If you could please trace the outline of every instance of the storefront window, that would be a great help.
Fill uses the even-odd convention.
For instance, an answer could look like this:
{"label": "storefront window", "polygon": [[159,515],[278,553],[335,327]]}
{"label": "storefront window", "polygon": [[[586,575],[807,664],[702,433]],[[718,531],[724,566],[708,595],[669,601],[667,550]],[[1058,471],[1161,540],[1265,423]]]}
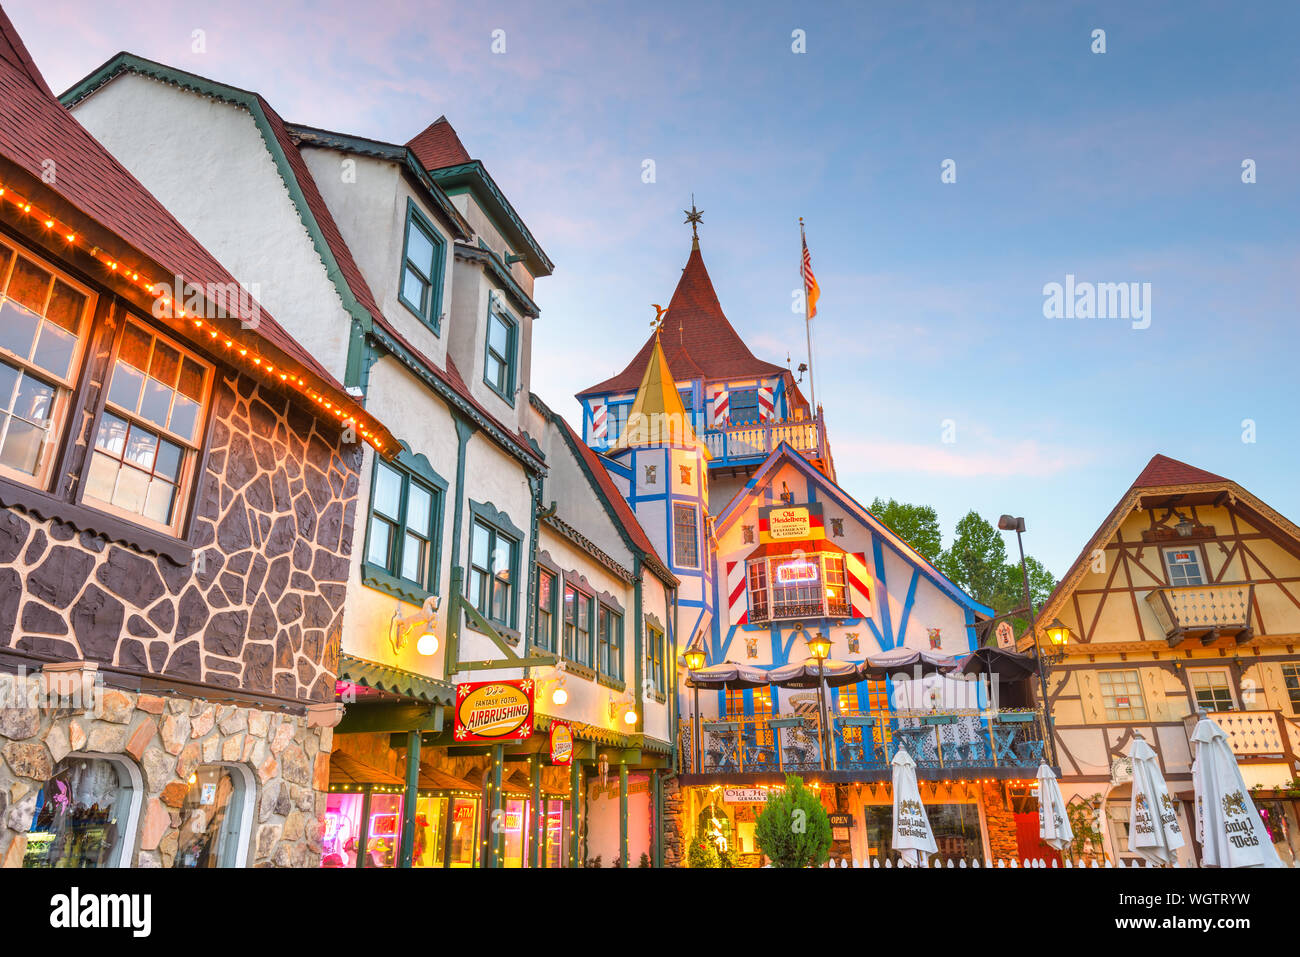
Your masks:
{"label": "storefront window", "polygon": [[22,866],[33,868],[99,868],[120,866],[122,853],[131,836],[126,832],[134,794],[130,779],[124,767],[116,761],[105,759],[71,758],[60,762],[51,777],[39,791]]}
{"label": "storefront window", "polygon": [[478,802],[477,798],[456,797],[452,805],[452,817],[450,861],[452,867],[471,867],[475,865],[478,847]]}
{"label": "storefront window", "polygon": [[390,868],[397,865],[400,846],[400,836],[402,821],[402,796],[398,794],[371,794],[368,829],[366,840],[367,858],[362,866]]}
{"label": "storefront window", "polygon": [[813,553],[767,559],[755,559],[747,564],[750,621],[755,622],[793,618],[820,617],[844,618],[852,613],[848,597],[844,558],[841,554]]}
{"label": "storefront window", "polygon": [[521,868],[525,866],[527,851],[528,800],[507,798],[504,803],[504,812],[502,826],[502,838],[503,860],[505,868]]}
{"label": "storefront window", "polygon": [[[930,859],[930,864],[978,860],[983,862],[982,838],[978,807],[974,804],[926,804],[925,809],[938,850]],[[891,856],[893,827],[893,805],[869,805],[864,807],[864,822],[866,829],[868,856],[882,862]]]}
{"label": "storefront window", "polygon": [[238,867],[245,792],[244,775],[229,767],[218,765],[208,765],[198,769],[192,778],[181,812],[181,825],[177,852],[173,866],[178,868]]}
{"label": "storefront window", "polygon": [[1300,859],[1300,832],[1297,828],[1297,817],[1294,804],[1287,801],[1255,798],[1255,804],[1277,853],[1285,865],[1295,867]]}
{"label": "storefront window", "polygon": [[562,867],[566,858],[566,837],[568,833],[568,805],[566,801],[552,799],[545,802],[546,812],[544,823],[545,837],[545,854],[542,861],[544,867],[555,868]]}
{"label": "storefront window", "polygon": [[448,796],[420,796],[417,802],[416,819],[416,828],[412,863],[414,867],[427,867],[440,868],[444,866],[444,859],[449,800]]}
{"label": "storefront window", "polygon": [[322,850],[322,867],[356,867],[357,849],[361,836],[361,820],[364,795],[360,793],[331,793],[328,797],[325,817]]}

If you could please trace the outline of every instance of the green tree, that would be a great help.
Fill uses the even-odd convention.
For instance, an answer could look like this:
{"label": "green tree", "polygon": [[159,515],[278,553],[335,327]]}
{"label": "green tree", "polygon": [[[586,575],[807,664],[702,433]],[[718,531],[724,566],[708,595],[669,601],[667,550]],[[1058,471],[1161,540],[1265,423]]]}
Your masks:
{"label": "green tree", "polygon": [[[999,615],[1025,607],[1024,588],[1024,575],[1018,561],[1009,561],[1004,567],[1001,581],[991,604]],[[1031,555],[1027,555],[1025,560],[1033,606],[1040,611],[1057,583],[1054,576],[1040,561]],[[1017,636],[1028,630],[1030,622],[1028,614],[1010,619]]]}
{"label": "green tree", "polygon": [[816,793],[804,787],[801,777],[788,774],[784,791],[769,793],[766,804],[756,823],[755,842],[776,868],[798,868],[823,865],[828,858],[832,839],[829,818]]}
{"label": "green tree", "polygon": [[879,520],[908,543],[915,550],[933,564],[942,551],[942,537],[937,513],[933,507],[899,502],[892,498],[886,501],[878,497],[870,505],[870,512]]}
{"label": "green tree", "polygon": [[1006,544],[996,528],[972,509],[957,523],[952,545],[939,556],[937,564],[943,574],[982,604],[993,605],[1000,590],[1005,588],[1007,557]]}

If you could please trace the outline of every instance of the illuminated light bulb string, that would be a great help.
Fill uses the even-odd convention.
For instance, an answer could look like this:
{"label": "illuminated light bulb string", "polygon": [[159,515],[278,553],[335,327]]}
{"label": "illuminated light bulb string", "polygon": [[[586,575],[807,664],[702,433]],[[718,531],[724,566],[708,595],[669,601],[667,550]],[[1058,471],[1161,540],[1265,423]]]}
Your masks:
{"label": "illuminated light bulb string", "polygon": [[[0,184],[0,201],[7,200],[23,214],[32,216],[48,230],[60,234],[68,244],[76,247],[102,264],[111,274],[151,295],[157,287],[166,290],[167,284],[157,282],[118,262],[97,246],[87,246],[72,228],[40,209],[10,187]],[[281,382],[296,389],[337,418],[341,426],[356,425],[360,436],[379,452],[384,451],[384,442],[373,428],[360,428],[355,416],[345,415],[344,408],[309,386],[303,377],[291,371],[276,371],[276,367],[259,355],[250,355],[248,347],[212,328],[207,328],[209,337],[246,360],[258,369],[277,376]],[[203,329],[205,324],[203,318],[189,318],[183,306],[173,303],[164,290],[161,299],[172,319],[190,319],[197,329]]]}

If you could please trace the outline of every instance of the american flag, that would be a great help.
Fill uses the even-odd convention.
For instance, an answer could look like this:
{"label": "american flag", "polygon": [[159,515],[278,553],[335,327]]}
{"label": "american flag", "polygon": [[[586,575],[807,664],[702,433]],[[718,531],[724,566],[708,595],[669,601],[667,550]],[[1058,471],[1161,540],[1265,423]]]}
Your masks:
{"label": "american flag", "polygon": [[816,305],[820,294],[820,290],[812,269],[810,254],[804,237],[800,236],[803,240],[802,263],[802,273],[806,296],[806,318],[810,319],[816,316]]}

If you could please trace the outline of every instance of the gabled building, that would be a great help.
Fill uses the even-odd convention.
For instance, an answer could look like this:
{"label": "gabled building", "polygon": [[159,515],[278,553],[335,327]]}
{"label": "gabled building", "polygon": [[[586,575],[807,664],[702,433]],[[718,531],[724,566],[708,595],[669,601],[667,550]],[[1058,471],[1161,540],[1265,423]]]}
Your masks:
{"label": "gabled building", "polygon": [[1092,833],[1079,849],[1092,856],[1129,860],[1128,833],[1132,766],[1127,756],[1135,735],[1141,734],[1157,753],[1163,773],[1178,804],[1179,822],[1188,839],[1181,856],[1187,865],[1200,860],[1193,827],[1190,737],[1197,713],[1204,710],[1225,730],[1256,804],[1284,862],[1294,863],[1300,848],[1294,783],[1300,768],[1300,527],[1233,480],[1158,454],[1151,459],[1081,551],[1040,612],[1038,627],[1064,637],[1047,678],[1065,798]]}
{"label": "gabled building", "polygon": [[394,436],[293,333],[311,320],[301,301],[277,315],[255,296],[56,101],[7,17],[0,10],[0,698],[0,789],[8,804],[0,830],[0,862],[6,867],[131,867],[314,866],[320,855],[319,816],[325,812],[352,539],[363,455],[385,463],[399,451]]}
{"label": "gabled building", "polygon": [[583,438],[591,447],[604,452],[616,443],[626,427],[639,386],[653,360],[658,343],[691,426],[708,451],[713,511],[727,502],[758,465],[783,442],[817,462],[824,472],[834,478],[834,465],[821,412],[810,407],[790,369],[755,357],[723,312],[696,237],[661,324],[621,372],[578,393],[583,409]]}
{"label": "gabled building", "polygon": [[[928,791],[927,809],[947,858],[987,860],[1018,854],[1017,815],[1031,803],[1031,780],[1044,753],[1045,729],[1024,669],[1002,697],[936,673],[937,665],[976,651],[980,626],[993,611],[975,601],[876,519],[836,481],[822,414],[810,411],[789,371],[754,357],[722,312],[695,239],[668,309],[651,338],[622,373],[582,392],[585,440],[679,582],[676,621],[679,650],[701,653],[706,667],[679,673],[678,777],[671,787],[679,812],[667,821],[670,858],[693,840],[713,840],[749,864],[759,861],[753,827],[767,791],[795,771],[820,789],[828,811],[846,816],[835,856],[882,860],[890,855],[889,763],[900,746],[913,753]],[[809,664],[812,637],[826,641],[835,675],[821,690]],[[904,668],[870,667],[869,657],[882,656]],[[912,674],[909,661],[924,655],[923,675]]]}

